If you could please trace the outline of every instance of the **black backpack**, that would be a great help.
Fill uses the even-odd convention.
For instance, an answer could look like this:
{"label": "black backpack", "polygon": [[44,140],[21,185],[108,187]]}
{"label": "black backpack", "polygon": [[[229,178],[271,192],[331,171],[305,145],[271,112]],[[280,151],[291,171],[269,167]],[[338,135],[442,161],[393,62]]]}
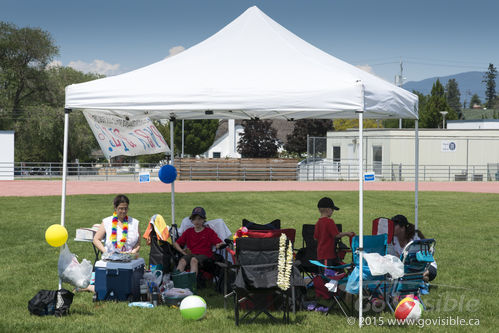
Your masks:
{"label": "black backpack", "polygon": [[50,315],[54,315],[58,317],[63,316],[69,314],[69,309],[71,304],[73,300],[74,294],[69,291],[65,289],[56,290],[40,290],[28,303],[28,309],[31,314],[41,316]]}

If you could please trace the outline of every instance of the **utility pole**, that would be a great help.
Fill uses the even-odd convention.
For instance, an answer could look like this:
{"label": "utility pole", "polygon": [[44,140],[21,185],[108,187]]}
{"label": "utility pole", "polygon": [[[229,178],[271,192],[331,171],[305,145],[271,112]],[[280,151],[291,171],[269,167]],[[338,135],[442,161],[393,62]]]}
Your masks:
{"label": "utility pole", "polygon": [[[403,76],[403,63],[401,59],[400,61],[400,74],[395,76],[395,85],[398,85],[396,86],[401,87],[403,84],[405,79]],[[399,129],[403,128],[402,127],[402,119],[399,119]]]}

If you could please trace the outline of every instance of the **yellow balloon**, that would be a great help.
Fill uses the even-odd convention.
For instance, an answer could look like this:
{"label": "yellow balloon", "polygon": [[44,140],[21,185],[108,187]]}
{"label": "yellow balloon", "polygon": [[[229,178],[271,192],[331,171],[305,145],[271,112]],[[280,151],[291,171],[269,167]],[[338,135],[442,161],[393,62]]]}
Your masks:
{"label": "yellow balloon", "polygon": [[48,244],[52,246],[53,247],[59,247],[65,244],[68,238],[68,233],[65,227],[59,224],[55,224],[51,226],[46,230],[45,234],[45,238]]}

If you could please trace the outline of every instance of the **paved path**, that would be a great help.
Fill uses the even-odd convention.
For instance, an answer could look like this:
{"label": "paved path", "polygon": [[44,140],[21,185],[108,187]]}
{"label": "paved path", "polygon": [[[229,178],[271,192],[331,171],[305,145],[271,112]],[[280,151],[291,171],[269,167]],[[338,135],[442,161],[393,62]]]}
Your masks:
{"label": "paved path", "polygon": [[[358,182],[343,182],[329,181],[323,182],[275,181],[178,181],[175,184],[175,192],[180,193],[205,192],[229,192],[254,191],[358,191]],[[115,181],[67,181],[67,195],[88,194],[144,193],[162,193],[171,191],[171,186],[158,181],[146,183]],[[0,196],[50,196],[61,195],[62,189],[62,181],[26,180],[16,180],[12,181],[0,181]],[[419,191],[471,192],[482,193],[499,193],[499,182],[420,182]],[[373,182],[364,184],[365,191],[414,191],[414,182]]]}

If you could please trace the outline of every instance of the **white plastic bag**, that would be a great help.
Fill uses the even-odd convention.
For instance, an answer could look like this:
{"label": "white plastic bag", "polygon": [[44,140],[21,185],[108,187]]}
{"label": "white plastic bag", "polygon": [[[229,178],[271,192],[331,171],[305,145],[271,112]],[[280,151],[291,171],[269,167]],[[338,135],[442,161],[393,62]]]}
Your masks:
{"label": "white plastic bag", "polygon": [[58,270],[61,281],[66,282],[78,288],[86,288],[90,283],[92,272],[93,267],[90,261],[85,259],[82,260],[81,265],[78,261],[75,254],[71,253],[67,245],[64,245],[61,251],[58,263]]}
{"label": "white plastic bag", "polygon": [[381,256],[379,253],[364,253],[363,256],[367,262],[372,276],[377,276],[386,274],[390,274],[392,278],[396,279],[402,277],[404,273],[404,268],[403,264],[400,259],[394,256],[390,255]]}

